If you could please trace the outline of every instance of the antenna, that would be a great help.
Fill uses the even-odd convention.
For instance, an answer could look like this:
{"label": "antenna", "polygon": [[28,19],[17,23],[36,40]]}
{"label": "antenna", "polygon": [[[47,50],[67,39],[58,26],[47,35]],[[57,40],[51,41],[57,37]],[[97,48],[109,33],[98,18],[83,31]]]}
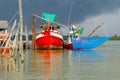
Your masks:
{"label": "antenna", "polygon": [[70,10],[68,20],[68,27],[70,25],[70,21],[72,10],[73,3],[72,1],[70,8]]}

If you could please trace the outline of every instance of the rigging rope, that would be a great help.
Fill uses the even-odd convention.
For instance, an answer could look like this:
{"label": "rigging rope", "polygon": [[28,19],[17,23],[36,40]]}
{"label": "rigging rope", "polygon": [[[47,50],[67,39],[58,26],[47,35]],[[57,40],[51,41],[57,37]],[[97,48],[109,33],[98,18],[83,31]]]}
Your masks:
{"label": "rigging rope", "polygon": [[9,20],[8,26],[14,18],[15,18],[19,11],[18,9],[17,11],[10,21]]}

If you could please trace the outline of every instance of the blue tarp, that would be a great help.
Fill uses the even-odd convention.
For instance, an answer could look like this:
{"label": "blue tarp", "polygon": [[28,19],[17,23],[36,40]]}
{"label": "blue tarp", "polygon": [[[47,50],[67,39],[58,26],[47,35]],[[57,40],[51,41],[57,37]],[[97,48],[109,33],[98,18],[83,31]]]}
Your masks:
{"label": "blue tarp", "polygon": [[90,49],[95,48],[101,45],[107,41],[111,38],[113,37],[111,36],[107,36],[109,37],[92,37],[86,38],[80,37],[82,38],[76,38],[72,37],[72,40],[73,48],[77,50],[79,48],[86,49]]}

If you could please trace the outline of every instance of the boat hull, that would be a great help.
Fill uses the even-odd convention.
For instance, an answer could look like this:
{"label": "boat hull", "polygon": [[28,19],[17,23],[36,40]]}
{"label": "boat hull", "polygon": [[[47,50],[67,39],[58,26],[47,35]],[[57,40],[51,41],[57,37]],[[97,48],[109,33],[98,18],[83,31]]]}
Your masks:
{"label": "boat hull", "polygon": [[110,39],[111,38],[113,37],[111,36],[107,36],[109,37],[99,37],[93,38],[95,37],[85,38],[72,38],[72,43],[66,45],[67,47],[67,49],[82,50],[85,49],[91,49],[96,48],[100,46]]}
{"label": "boat hull", "polygon": [[36,37],[36,48],[39,49],[62,49],[63,47],[63,39],[61,34],[53,32],[45,32],[38,34]]}

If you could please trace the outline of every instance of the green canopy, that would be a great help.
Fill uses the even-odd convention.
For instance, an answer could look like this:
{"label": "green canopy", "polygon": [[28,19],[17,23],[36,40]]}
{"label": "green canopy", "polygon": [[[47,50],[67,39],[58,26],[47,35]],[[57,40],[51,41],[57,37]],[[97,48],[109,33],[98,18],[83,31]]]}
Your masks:
{"label": "green canopy", "polygon": [[43,16],[45,22],[48,23],[48,18],[50,18],[50,22],[51,24],[56,22],[56,15],[54,14],[44,13]]}

